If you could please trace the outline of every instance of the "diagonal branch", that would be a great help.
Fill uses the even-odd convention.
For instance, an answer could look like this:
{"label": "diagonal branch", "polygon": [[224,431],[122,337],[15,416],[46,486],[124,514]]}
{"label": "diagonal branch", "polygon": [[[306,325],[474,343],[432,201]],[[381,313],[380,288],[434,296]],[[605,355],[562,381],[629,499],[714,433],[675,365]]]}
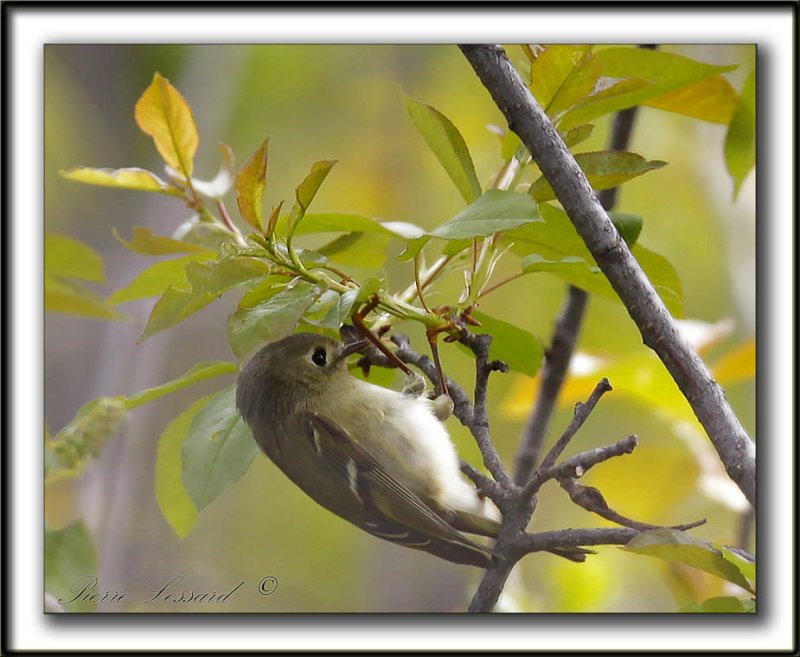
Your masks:
{"label": "diagonal branch", "polygon": [[508,59],[503,49],[494,45],[462,45],[460,48],[508,121],[509,125],[528,149],[599,266],[623,302],[640,331],[645,344],[655,351],[686,398],[715,448],[729,475],[737,484],[751,503],[755,503],[755,449],[752,441],[733,412],[722,391],[690,344],[681,334],[673,319],[622,238],[595,197],[586,177],[547,116]]}

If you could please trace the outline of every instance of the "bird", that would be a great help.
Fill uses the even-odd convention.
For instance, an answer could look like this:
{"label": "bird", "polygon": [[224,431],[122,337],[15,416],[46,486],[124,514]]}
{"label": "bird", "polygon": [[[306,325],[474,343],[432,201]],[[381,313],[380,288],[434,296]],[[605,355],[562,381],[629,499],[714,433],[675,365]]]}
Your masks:
{"label": "bird", "polygon": [[236,387],[236,406],[263,453],[296,485],[321,506],[372,535],[406,547],[424,551],[454,563],[487,568],[499,557],[492,549],[464,534],[498,537],[502,519],[498,508],[461,475],[458,455],[442,420],[452,411],[452,400],[445,395],[433,400],[424,394],[425,384],[421,376],[412,371],[402,392],[385,388],[354,377],[348,372],[347,357],[364,346],[364,341],[343,343],[321,334],[299,332],[265,345],[241,368]]}

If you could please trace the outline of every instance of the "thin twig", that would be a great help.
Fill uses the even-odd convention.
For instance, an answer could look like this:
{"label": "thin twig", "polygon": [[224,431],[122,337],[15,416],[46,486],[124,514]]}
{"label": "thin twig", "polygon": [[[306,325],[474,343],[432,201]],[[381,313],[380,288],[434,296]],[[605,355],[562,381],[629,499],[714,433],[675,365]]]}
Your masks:
{"label": "thin twig", "polygon": [[424,299],[423,288],[421,283],[419,266],[420,264],[420,254],[417,254],[414,258],[414,276],[417,296],[422,306],[427,313],[431,313]]}
{"label": "thin twig", "polygon": [[581,477],[593,466],[612,458],[632,453],[637,444],[637,439],[636,435],[631,435],[609,446],[605,446],[581,453],[557,465],[544,469],[539,470],[523,490],[523,495],[534,495],[540,489],[541,485],[550,480],[567,478],[576,479]]}
{"label": "thin twig", "polygon": [[[560,486],[569,494],[571,500],[580,507],[605,519],[623,526],[642,531],[665,528],[664,526],[641,522],[626,517],[609,507],[599,490],[593,487],[579,485],[574,479],[568,478],[559,479]],[[706,518],[696,521],[667,527],[671,529],[686,530],[705,524]]]}
{"label": "thin twig", "polygon": [[217,208],[224,223],[229,230],[241,245],[247,245],[243,235],[237,226],[233,222],[224,203],[221,199],[216,199],[215,201]]}
{"label": "thin twig", "polygon": [[607,379],[603,378],[597,384],[586,402],[580,402],[576,404],[572,420],[562,435],[543,460],[537,471],[529,482],[524,487],[523,496],[533,495],[539,486],[540,473],[544,473],[553,466],[558,458],[575,434],[589,417],[600,398],[607,392],[613,390]]}

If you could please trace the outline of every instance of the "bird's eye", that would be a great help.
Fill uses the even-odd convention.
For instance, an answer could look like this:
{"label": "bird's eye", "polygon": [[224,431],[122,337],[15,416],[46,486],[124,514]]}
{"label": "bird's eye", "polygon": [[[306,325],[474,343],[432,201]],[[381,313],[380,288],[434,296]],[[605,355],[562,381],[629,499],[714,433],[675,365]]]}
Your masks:
{"label": "bird's eye", "polygon": [[312,362],[319,367],[324,367],[327,362],[327,354],[325,348],[321,347],[317,347],[314,351],[311,357]]}

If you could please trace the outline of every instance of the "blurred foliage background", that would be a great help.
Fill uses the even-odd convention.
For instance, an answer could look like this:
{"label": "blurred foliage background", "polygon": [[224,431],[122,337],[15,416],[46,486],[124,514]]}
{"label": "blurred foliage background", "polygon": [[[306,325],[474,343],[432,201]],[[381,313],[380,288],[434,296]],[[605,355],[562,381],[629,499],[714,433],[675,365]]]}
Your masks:
{"label": "blurred foliage background", "polygon": [[[111,234],[114,227],[127,239],[136,224],[169,236],[189,215],[180,203],[165,197],[77,185],[60,178],[56,171],[76,165],[159,168],[159,156],[132,120],[134,104],[157,70],[179,88],[192,107],[202,136],[196,175],[210,179],[218,168],[218,140],[231,145],[240,165],[266,136],[271,136],[267,208],[291,196],[314,160],[340,160],[314,203],[315,212],[340,211],[415,223],[429,230],[455,215],[464,203],[403,111],[401,90],[445,113],[463,133],[484,182],[501,166],[498,138],[486,125],[504,126],[502,117],[455,46],[220,46],[50,45],[45,48],[45,231],[80,238],[105,257],[107,268],[104,295],[130,282],[145,260],[122,247]],[[80,479],[49,484],[45,496],[46,522],[57,529],[83,518],[95,540],[100,591],[133,591],[132,601],[150,599],[153,579],[183,575],[182,590],[227,592],[242,580],[245,584],[223,605],[99,603],[102,611],[463,611],[478,581],[479,572],[375,539],[316,506],[260,454],[244,478],[206,509],[187,538],[180,540],[161,516],[153,491],[156,444],[167,423],[195,399],[233,381],[229,378],[199,384],[137,411]],[[723,159],[725,127],[642,107],[629,150],[670,164],[624,185],[617,210],[644,216],[641,243],[667,257],[681,276],[687,317],[724,328],[702,354],[712,365],[755,333],[755,245],[754,176],[750,176],[736,202]],[[578,350],[610,362],[628,358],[608,376],[623,389],[605,397],[566,455],[606,444],[636,432],[641,443],[633,455],[602,464],[590,472],[585,483],[600,487],[612,508],[650,523],[671,524],[707,517],[710,521],[693,534],[718,542],[737,544],[744,498],[720,474],[717,458],[658,362],[650,366],[638,332],[621,305],[592,298]],[[178,376],[198,360],[234,360],[225,338],[225,318],[235,307],[238,295],[229,295],[173,329],[136,344],[152,300],[121,306],[134,322],[106,322],[52,313],[45,316],[45,420],[53,433],[65,425],[85,401],[99,396],[131,393]],[[684,603],[726,593],[720,579],[606,546],[582,565],[544,554],[526,557],[510,582],[499,609],[529,611],[672,611]],[[481,310],[527,329],[547,343],[567,289],[561,280],[542,274],[525,277],[487,296]],[[535,384],[518,373],[494,377],[490,393],[494,440],[507,463],[513,458]],[[599,526],[604,522],[574,506],[552,483],[542,491],[532,529]],[[756,62],[752,46],[665,46],[664,51],[684,54],[709,63],[739,65],[728,77],[737,91]],[[755,387],[753,375],[742,374],[725,391],[747,430],[755,436]],[[471,361],[458,348],[443,348],[445,371],[467,387],[472,383]],[[569,422],[574,401],[586,395],[575,377],[551,425],[551,442]],[[399,242],[386,260],[389,285],[402,290],[411,280],[411,265],[396,261]],[[463,457],[478,465],[480,456],[467,432],[452,418],[447,424]],[[428,300],[442,305],[458,296],[461,280],[451,275]],[[605,149],[609,120],[602,120],[582,151]],[[278,578],[278,589],[267,598],[257,593],[258,582],[267,575]],[[401,326],[420,349],[425,342],[417,328]],[[591,383],[607,373],[602,367],[588,375]],[[497,280],[512,271],[510,263],[501,264]],[[523,60],[522,50],[510,45],[512,59]]]}

